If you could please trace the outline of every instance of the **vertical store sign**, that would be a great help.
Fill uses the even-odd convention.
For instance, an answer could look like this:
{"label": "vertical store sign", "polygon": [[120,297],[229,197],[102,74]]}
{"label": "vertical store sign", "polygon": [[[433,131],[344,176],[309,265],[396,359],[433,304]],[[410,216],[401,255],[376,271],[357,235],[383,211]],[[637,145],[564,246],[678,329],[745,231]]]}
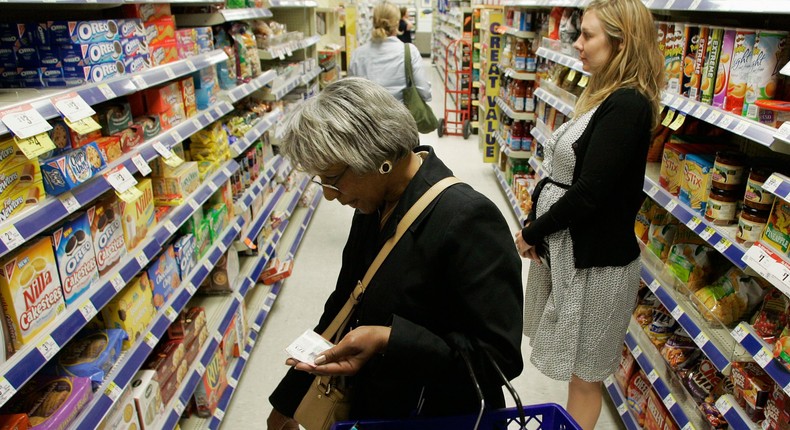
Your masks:
{"label": "vertical store sign", "polygon": [[502,12],[497,10],[483,10],[480,26],[484,29],[481,33],[481,42],[485,48],[481,50],[481,78],[485,81],[481,93],[480,105],[485,109],[485,116],[481,118],[480,136],[483,144],[483,161],[487,163],[496,163],[498,156],[498,145],[494,134],[498,127],[498,109],[496,103],[496,98],[500,91],[500,72],[498,67],[502,37],[494,31],[500,26],[503,18]]}
{"label": "vertical store sign", "polygon": [[345,14],[344,23],[345,27],[346,59],[346,64],[351,64],[351,59],[353,52],[358,46],[357,33],[357,27],[356,23],[357,19],[357,10],[356,6],[352,5],[344,8]]}

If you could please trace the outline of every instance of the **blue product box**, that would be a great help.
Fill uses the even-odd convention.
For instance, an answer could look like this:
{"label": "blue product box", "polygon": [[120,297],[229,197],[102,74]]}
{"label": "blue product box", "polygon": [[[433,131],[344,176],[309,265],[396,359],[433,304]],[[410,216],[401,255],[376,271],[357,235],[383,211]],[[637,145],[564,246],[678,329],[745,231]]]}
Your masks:
{"label": "blue product box", "polygon": [[24,47],[14,48],[17,61],[17,67],[24,68],[35,68],[41,66],[39,54],[37,49],[33,46],[22,46]]}
{"label": "blue product box", "polygon": [[68,219],[58,228],[53,231],[51,238],[65,300],[67,306],[71,305],[99,279],[98,267],[96,262],[91,233],[91,228],[87,213],[83,212]]}
{"label": "blue product box", "polygon": [[179,274],[182,280],[185,278],[197,264],[196,247],[195,237],[191,234],[186,234],[175,241],[173,247],[179,269]]}
{"label": "blue product box", "polygon": [[34,68],[17,68],[18,75],[17,79],[20,84],[25,88],[40,88],[44,87],[40,68],[36,67]]}
{"label": "blue product box", "polygon": [[145,38],[146,32],[142,20],[138,19],[118,19],[117,23],[119,31],[119,36],[121,39],[130,38]]}
{"label": "blue product box", "polygon": [[2,23],[0,26],[0,46],[9,47],[16,47],[16,48],[36,45],[37,36],[35,37],[37,24],[32,24],[28,25],[21,23]]}
{"label": "blue product box", "polygon": [[169,245],[159,257],[153,260],[147,270],[153,292],[153,300],[154,306],[158,309],[166,303],[180,284],[179,270],[173,246]]}
{"label": "blue product box", "polygon": [[82,85],[86,83],[84,79],[80,78],[70,77],[62,77],[64,78],[48,79],[44,79],[44,85],[47,87],[58,87],[56,88],[65,87],[72,87]]}
{"label": "blue product box", "polygon": [[54,157],[41,161],[40,166],[46,192],[51,195],[61,194],[87,181],[103,169],[105,165],[105,161],[96,143],[90,142],[84,146]]}
{"label": "blue product box", "polygon": [[143,55],[148,55],[149,53],[148,45],[146,39],[143,37],[133,37],[131,38],[120,39],[120,43],[123,49],[122,50],[124,57],[128,58]]}
{"label": "blue product box", "polygon": [[12,67],[8,68],[0,67],[0,86],[4,88],[17,88],[21,85],[18,80],[18,72],[16,67]]}
{"label": "blue product box", "polygon": [[64,64],[70,66],[86,66],[109,62],[122,59],[123,55],[123,48],[120,41],[116,40],[114,41],[61,45],[59,47],[60,56],[63,60]]}
{"label": "blue product box", "polygon": [[65,77],[64,72],[62,67],[40,67],[39,69],[41,74],[42,80],[46,82],[47,81],[61,80]]}
{"label": "blue product box", "polygon": [[58,44],[87,43],[118,40],[119,36],[119,29],[116,20],[95,20],[93,21],[48,21],[51,43]]}
{"label": "blue product box", "polygon": [[216,102],[216,96],[213,90],[213,86],[208,87],[199,88],[195,88],[196,104],[199,110],[204,110],[208,108]]}
{"label": "blue product box", "polygon": [[0,47],[0,67],[5,68],[16,68],[17,64],[16,55],[13,48],[9,47]]}
{"label": "blue product box", "polygon": [[37,49],[40,60],[40,66],[49,68],[56,67],[62,67],[62,63],[59,54],[58,49],[48,46],[39,46],[35,49]]}
{"label": "blue product box", "polygon": [[150,59],[148,54],[145,54],[134,57],[130,57],[124,58],[123,62],[125,71],[126,74],[140,72],[148,69],[151,67],[150,63]]}
{"label": "blue product box", "polygon": [[119,60],[117,61],[107,62],[88,66],[76,67],[70,67],[64,66],[64,75],[67,77],[75,77],[84,79],[87,82],[92,82],[97,83],[125,74],[125,70],[123,61]]}

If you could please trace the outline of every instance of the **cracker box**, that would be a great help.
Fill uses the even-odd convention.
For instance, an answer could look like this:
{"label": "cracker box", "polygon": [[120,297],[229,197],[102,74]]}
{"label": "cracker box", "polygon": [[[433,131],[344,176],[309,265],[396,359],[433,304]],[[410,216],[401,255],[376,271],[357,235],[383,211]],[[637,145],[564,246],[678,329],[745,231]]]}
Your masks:
{"label": "cracker box", "polygon": [[174,17],[171,15],[166,16],[161,16],[155,19],[150,19],[145,22],[146,37],[149,45],[152,47],[169,43],[176,44],[176,40],[175,36],[176,32],[176,26]]}
{"label": "cracker box", "polygon": [[159,257],[152,261],[147,271],[151,283],[153,295],[153,302],[157,310],[166,303],[180,284],[178,265],[172,245],[166,248]]}
{"label": "cracker box", "polygon": [[65,305],[56,263],[49,237],[44,237],[21,249],[10,257],[4,258],[0,270],[0,297],[2,301],[3,312],[13,346],[17,350],[33,338],[65,309]]}
{"label": "cracker box", "polygon": [[179,83],[182,95],[185,113],[187,117],[191,117],[197,114],[197,108],[195,90],[195,86],[194,79],[190,76],[185,79],[181,80]]}
{"label": "cracker box", "polygon": [[142,195],[134,201],[128,202],[121,200],[119,202],[122,218],[122,223],[125,243],[128,251],[134,249],[147,235],[150,227],[155,224],[154,215],[154,202],[152,184],[151,179],[145,178],[139,182],[136,186]]}
{"label": "cracker box", "polygon": [[133,397],[137,412],[141,430],[152,430],[159,416],[164,410],[159,384],[153,379],[155,372],[151,370],[141,370],[133,377],[131,384]]}
{"label": "cracker box", "polygon": [[185,345],[190,345],[196,338],[198,333],[206,323],[206,318],[204,308],[200,307],[194,307],[181,312],[178,317],[167,329],[168,338],[172,340],[182,340]]}
{"label": "cracker box", "polygon": [[761,421],[764,417],[764,410],[773,389],[774,382],[755,362],[736,362],[732,364],[732,370],[731,377],[734,389],[733,393],[736,400],[753,422]]}
{"label": "cracker box", "polygon": [[99,172],[106,164],[97,145],[92,142],[79,148],[51,158],[41,161],[40,167],[44,182],[44,187],[47,193],[53,195],[61,194],[85,182]]}
{"label": "cracker box", "polygon": [[128,18],[137,18],[144,22],[162,17],[168,16],[172,14],[169,3],[150,3],[148,4],[127,4],[123,6],[123,15]]}
{"label": "cracker box", "polygon": [[145,141],[144,136],[143,126],[139,124],[133,124],[132,126],[113,135],[119,139],[122,153],[127,153]]}
{"label": "cracker box", "polygon": [[184,374],[179,374],[177,371],[184,361],[186,353],[185,346],[179,341],[169,341],[159,344],[149,358],[143,368],[156,371],[153,379],[161,385],[175,375],[178,385],[183,380]]}
{"label": "cracker box", "polygon": [[25,384],[15,396],[15,401],[6,406],[6,410],[18,413],[28,413],[33,429],[48,430],[64,429],[69,428],[82,409],[93,397],[90,379],[81,377],[56,377],[36,375],[32,380]]}
{"label": "cracker box", "polygon": [[107,415],[97,428],[97,430],[137,430],[140,426],[132,392],[131,386],[127,386],[118,399],[113,405]]}
{"label": "cracker box", "polygon": [[105,136],[97,139],[95,142],[105,160],[108,164],[120,158],[123,154],[120,137],[116,136]]}
{"label": "cracker box", "polygon": [[99,277],[91,233],[91,228],[87,213],[83,212],[68,219],[52,233],[51,238],[59,271],[66,305],[71,305],[94,283],[98,281]]}
{"label": "cracker box", "polygon": [[148,325],[156,312],[153,304],[152,291],[148,275],[144,272],[132,279],[123,290],[122,290],[100,311],[107,329],[115,328],[124,330],[128,334],[128,339],[124,340],[123,349],[127,350],[136,340],[140,336],[145,334],[148,330]]}
{"label": "cracker box", "polygon": [[269,267],[267,265],[268,273],[260,275],[262,282],[267,285],[272,285],[290,276],[293,268],[293,260],[279,261],[281,260],[275,258],[271,261]]}
{"label": "cracker box", "polygon": [[53,43],[58,44],[85,43],[111,41],[119,39],[119,29],[116,20],[95,20],[93,21],[49,21],[48,25],[51,39]]}
{"label": "cracker box", "polygon": [[187,234],[175,240],[173,247],[179,270],[179,276],[183,281],[197,264],[196,240],[192,234]]}
{"label": "cracker box", "polygon": [[226,377],[227,369],[227,364],[221,351],[217,350],[209,363],[206,367],[206,371],[194,394],[197,408],[197,415],[201,417],[209,417],[213,414],[224,391],[227,386],[227,381]]}
{"label": "cracker box", "polygon": [[680,200],[688,205],[694,210],[701,214],[705,213],[707,201],[711,186],[711,172],[715,157],[707,154],[688,154],[683,162],[683,177],[681,181],[679,196]]}
{"label": "cracker box", "polygon": [[125,102],[105,104],[97,108],[98,121],[102,128],[102,133],[106,136],[112,135],[121,132],[133,125],[133,119],[129,103]]}
{"label": "cracker box", "polygon": [[91,233],[94,243],[94,249],[98,270],[101,276],[108,272],[121,258],[124,254],[126,250],[122,226],[121,225],[121,213],[119,204],[112,194],[109,196],[98,200],[94,206],[88,209],[87,213],[91,228]]}
{"label": "cracker box", "polygon": [[200,287],[200,292],[204,294],[224,294],[232,292],[234,283],[239,272],[239,260],[238,253],[232,248],[222,256],[218,261],[211,273],[206,279]]}
{"label": "cracker box", "polygon": [[660,398],[651,390],[648,398],[645,416],[644,430],[679,430],[672,417]]}

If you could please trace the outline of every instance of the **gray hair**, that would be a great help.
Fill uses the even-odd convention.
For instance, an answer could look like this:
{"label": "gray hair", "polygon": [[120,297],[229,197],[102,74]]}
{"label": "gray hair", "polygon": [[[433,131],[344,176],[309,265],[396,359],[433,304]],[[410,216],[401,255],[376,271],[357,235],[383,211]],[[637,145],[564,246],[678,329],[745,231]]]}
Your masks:
{"label": "gray hair", "polygon": [[282,125],[285,131],[280,151],[308,173],[317,174],[339,164],[347,165],[353,173],[360,175],[377,171],[382,163],[387,160],[395,162],[410,154],[420,142],[416,123],[406,107],[381,86],[364,78],[349,77],[331,84],[314,97],[306,101],[291,114]]}

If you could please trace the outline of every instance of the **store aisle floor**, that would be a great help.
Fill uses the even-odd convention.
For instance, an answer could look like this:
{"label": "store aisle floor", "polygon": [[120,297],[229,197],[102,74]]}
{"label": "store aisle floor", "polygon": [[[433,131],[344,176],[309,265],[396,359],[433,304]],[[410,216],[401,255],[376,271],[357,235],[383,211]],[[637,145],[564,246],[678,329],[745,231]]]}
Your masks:
{"label": "store aisle floor", "polygon": [[[295,260],[293,274],[284,285],[259,335],[259,339],[223,421],[225,429],[262,429],[271,410],[267,398],[288,369],[284,362],[287,356],[283,349],[305,330],[313,327],[322,312],[324,302],[332,290],[339,272],[342,248],[347,238],[353,210],[335,202],[321,201]],[[465,141],[462,137],[448,136],[439,139],[436,133],[421,136],[422,144],[434,146],[437,154],[453,171],[455,175],[495,202],[505,216],[514,232],[518,227],[518,223],[494,176],[491,165],[482,163],[482,155],[478,148],[478,136],[474,135]],[[567,394],[566,384],[546,378],[529,363],[528,339],[524,338],[522,348],[525,364],[524,373],[512,382],[525,405],[552,402],[564,405]],[[426,58],[423,63],[432,70],[432,106],[438,117],[443,112],[444,104],[443,80]],[[614,408],[607,401],[597,429],[615,429],[624,428]],[[522,273],[527,274],[527,263]]]}

